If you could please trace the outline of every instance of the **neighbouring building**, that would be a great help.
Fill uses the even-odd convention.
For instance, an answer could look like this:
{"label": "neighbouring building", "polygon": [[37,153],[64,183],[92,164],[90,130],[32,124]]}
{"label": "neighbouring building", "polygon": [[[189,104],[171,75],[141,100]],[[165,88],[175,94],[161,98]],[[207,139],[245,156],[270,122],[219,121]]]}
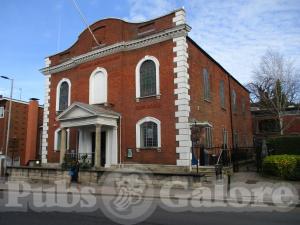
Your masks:
{"label": "neighbouring building", "polygon": [[[9,161],[7,162],[11,165],[27,165],[33,160],[39,160],[41,153],[41,140],[43,117],[43,107],[39,105],[37,99],[32,99],[28,102],[14,99],[12,100],[11,115],[10,131],[9,138],[9,142],[7,152]],[[5,97],[0,96],[0,152],[5,155],[6,151],[6,144],[8,121],[9,107],[10,103],[10,99]]]}
{"label": "neighbouring building", "polygon": [[278,136],[283,135],[287,136],[300,135],[300,112],[299,107],[291,106],[286,108],[282,114],[281,119],[282,126],[280,126],[280,121],[276,115],[267,110],[263,109],[259,107],[251,107],[252,118],[253,126],[252,124],[253,130],[253,134],[255,138],[259,140],[264,138]]}
{"label": "neighbouring building", "polygon": [[192,157],[191,124],[201,125],[205,124],[205,144],[208,149],[225,145],[229,147],[252,146],[252,127],[249,94],[246,88],[242,85],[187,35],[191,28],[186,23],[186,13],[182,8],[161,17],[141,23],[132,23],[117,19],[104,19],[92,24],[90,28],[100,45],[96,43],[88,29],[83,31],[74,45],[68,49],[45,59],[46,67],[40,70],[45,76],[45,101],[42,144],[42,163],[63,163],[66,154],[87,154],[95,167],[108,167],[122,163],[135,164],[158,164],[184,166],[190,166]]}

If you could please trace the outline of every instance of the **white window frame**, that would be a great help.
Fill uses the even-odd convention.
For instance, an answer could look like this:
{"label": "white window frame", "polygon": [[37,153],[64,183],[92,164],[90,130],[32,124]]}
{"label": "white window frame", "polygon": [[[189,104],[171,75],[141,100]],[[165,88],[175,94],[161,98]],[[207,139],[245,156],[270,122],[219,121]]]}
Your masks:
{"label": "white window frame", "polygon": [[154,62],[155,63],[156,71],[156,96],[160,95],[160,83],[159,66],[160,66],[159,62],[157,58],[153,56],[146,55],[146,56],[139,61],[136,67],[135,75],[136,85],[136,98],[141,98],[140,87],[140,68],[144,61],[150,60]]}
{"label": "white window frame", "polygon": [[[108,74],[105,68],[99,67],[97,67],[91,74],[89,80],[89,104],[100,104],[107,103],[108,89]],[[95,102],[94,97],[94,86],[92,84],[94,76],[95,76],[98,72],[103,73],[105,79],[104,80],[105,84],[104,97],[104,102]]]}
{"label": "white window frame", "polygon": [[0,108],[0,113],[1,111],[0,118],[4,118],[5,116],[5,110],[3,106],[1,107]]}
{"label": "white window frame", "polygon": [[[60,149],[58,149],[58,132],[61,131],[61,128],[59,128],[55,130],[54,135],[54,151],[60,151]],[[70,130],[68,129],[66,130],[67,134],[67,149],[69,149],[70,137]]]}
{"label": "white window frame", "polygon": [[158,144],[157,148],[161,148],[161,124],[160,120],[157,119],[153,117],[144,117],[136,123],[136,148],[138,149],[142,148],[141,145],[141,134],[140,129],[141,131],[141,125],[145,122],[154,122],[157,126],[157,144]]}
{"label": "white window frame", "polygon": [[59,107],[60,93],[60,89],[61,85],[63,82],[67,82],[69,86],[68,101],[68,106],[70,106],[71,98],[71,82],[68,78],[64,78],[62,79],[61,79],[57,85],[56,92],[56,111],[59,111]]}

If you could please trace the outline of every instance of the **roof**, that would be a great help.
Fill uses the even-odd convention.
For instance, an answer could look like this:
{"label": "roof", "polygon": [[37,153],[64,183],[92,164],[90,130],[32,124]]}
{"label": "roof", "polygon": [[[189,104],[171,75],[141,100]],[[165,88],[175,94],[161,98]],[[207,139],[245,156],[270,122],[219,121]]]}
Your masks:
{"label": "roof", "polygon": [[232,75],[218,62],[211,56],[202,48],[191,38],[189,37],[186,38],[194,45],[203,53],[218,66],[229,76],[239,85],[245,90],[249,93],[251,92],[243,85]]}
{"label": "roof", "polygon": [[101,115],[105,114],[109,115],[120,116],[120,113],[118,113],[112,110],[107,108],[104,106],[96,105],[92,105],[80,102],[74,102],[72,105],[82,106],[80,107],[84,108],[97,115]]}
{"label": "roof", "polygon": [[[17,103],[24,104],[28,105],[29,103],[29,102],[21,100],[16,99],[12,99],[13,102]],[[0,101],[10,101],[10,98],[6,97],[0,97]],[[43,105],[39,105],[40,108],[43,108]]]}
{"label": "roof", "polygon": [[[118,113],[101,105],[92,105],[80,102],[74,102],[56,118],[59,120],[65,120],[65,116],[74,109],[79,107],[80,108],[85,111],[88,111],[89,114],[88,117],[92,116],[96,116],[115,117],[120,117],[120,113]],[[74,119],[73,117],[72,119]],[[86,115],[85,116],[86,118]]]}

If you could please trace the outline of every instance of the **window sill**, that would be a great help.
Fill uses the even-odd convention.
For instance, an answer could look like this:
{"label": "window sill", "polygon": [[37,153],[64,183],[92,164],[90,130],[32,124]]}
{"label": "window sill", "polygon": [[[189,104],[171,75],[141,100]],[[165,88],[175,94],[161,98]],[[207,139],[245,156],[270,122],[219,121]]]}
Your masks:
{"label": "window sill", "polygon": [[139,101],[149,99],[153,98],[160,99],[161,98],[161,94],[156,94],[158,95],[153,95],[140,97],[136,98],[136,102],[141,102]]}
{"label": "window sill", "polygon": [[141,148],[136,148],[136,151],[139,152],[142,150],[142,151],[146,150],[144,151],[151,150],[157,150],[157,152],[161,152],[161,147],[139,147]]}

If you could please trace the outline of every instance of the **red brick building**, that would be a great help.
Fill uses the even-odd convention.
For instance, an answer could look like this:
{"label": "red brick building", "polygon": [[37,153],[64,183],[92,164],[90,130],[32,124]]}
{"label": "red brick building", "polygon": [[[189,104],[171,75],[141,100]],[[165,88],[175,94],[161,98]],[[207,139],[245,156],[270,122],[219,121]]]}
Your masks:
{"label": "red brick building", "polygon": [[103,19],[91,25],[91,29],[99,44],[96,43],[88,29],[83,31],[74,45],[64,51],[46,58],[46,67],[40,70],[46,77],[45,90],[45,105],[43,131],[43,163],[62,163],[66,152],[75,152],[91,154],[95,166],[109,166],[121,163],[138,163],[189,166],[191,161],[191,124],[207,124],[206,133],[206,147],[220,146],[225,144],[229,147],[234,145],[245,146],[252,146],[250,104],[248,91],[218,63],[194,42],[188,35],[191,28],[186,24],[184,10],[180,9],[171,13],[152,20],[140,23],[131,23],[118,19]]}
{"label": "red brick building", "polygon": [[285,135],[287,136],[300,135],[300,112],[299,107],[293,106],[287,108],[282,114],[281,118],[282,128],[280,128],[280,122],[277,115],[272,114],[269,110],[260,109],[259,107],[252,107],[251,110],[252,114],[253,130],[253,134],[256,139],[262,139],[262,138],[278,136]]}
{"label": "red brick building", "polygon": [[[30,160],[37,160],[41,154],[41,147],[40,143],[41,137],[43,118],[43,108],[39,106],[37,100],[33,99],[29,102],[13,99],[12,103],[11,118],[10,133],[9,138],[8,153],[9,161],[14,165],[28,165]],[[0,152],[5,155],[6,151],[6,143],[8,120],[8,116],[10,100],[7,98],[1,96],[0,99]]]}

